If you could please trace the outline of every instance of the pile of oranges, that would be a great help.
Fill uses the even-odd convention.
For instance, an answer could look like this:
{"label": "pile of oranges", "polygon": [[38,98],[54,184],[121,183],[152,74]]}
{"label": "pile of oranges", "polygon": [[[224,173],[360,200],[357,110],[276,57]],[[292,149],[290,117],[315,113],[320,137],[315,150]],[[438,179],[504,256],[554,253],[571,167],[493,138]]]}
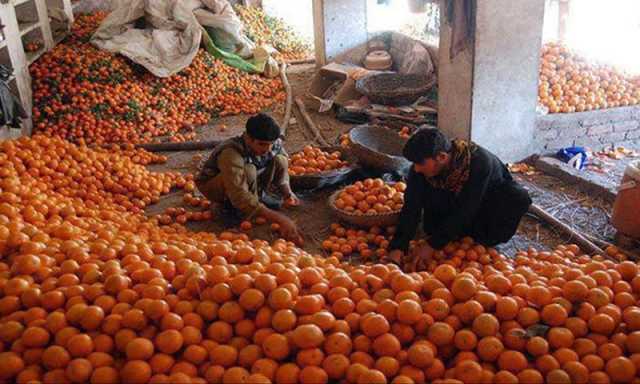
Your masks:
{"label": "pile of oranges", "polygon": [[588,62],[582,57],[569,50],[565,45],[554,43],[548,43],[543,46],[541,56],[540,77],[537,102],[548,109],[549,113],[569,113],[640,104],[640,81],[629,77],[623,73],[609,66],[597,65]]}
{"label": "pile of oranges", "polygon": [[404,182],[390,184],[381,179],[366,179],[363,181],[359,181],[344,188],[337,196],[334,202],[334,206],[338,209],[347,213],[357,215],[372,215],[396,212],[400,211],[403,205],[406,186]]}
{"label": "pile of oranges", "polygon": [[399,132],[400,137],[404,139],[406,139],[410,138],[411,134],[411,129],[407,126],[403,126]]}
{"label": "pile of oranges", "polygon": [[291,155],[289,171],[290,175],[298,176],[302,175],[317,174],[324,172],[335,170],[346,167],[349,165],[347,161],[341,160],[342,154],[338,151],[328,152],[324,151],[320,148],[312,146],[305,146],[302,151]]}
{"label": "pile of oranges", "polygon": [[276,56],[279,59],[288,61],[303,60],[314,56],[310,44],[297,35],[295,31],[280,18],[270,16],[265,13],[263,9],[257,7],[237,5],[235,9],[244,26],[245,31],[250,39],[254,41],[257,45],[267,44],[274,47],[278,52]]}
{"label": "pile of oranges", "polygon": [[199,211],[190,211],[182,207],[170,207],[165,210],[165,212],[157,217],[158,223],[164,225],[168,225],[176,222],[180,224],[185,224],[190,221],[208,221],[213,219],[213,215],[212,211],[207,209]]}
{"label": "pile of oranges", "polygon": [[156,137],[170,136],[172,141],[184,141],[195,137],[194,127],[207,123],[213,118],[243,113],[254,114],[284,100],[285,95],[280,79],[269,79],[256,75],[251,75],[226,65],[201,49],[191,65],[181,72],[169,78],[157,78],[139,66],[118,55],[96,49],[87,41],[105,16],[104,12],[78,17],[72,28],[72,36],[44,55],[30,67],[33,83],[34,106],[33,114],[36,131],[52,136],[59,136],[72,141],[83,139],[88,143],[128,142],[135,143],[153,141]]}
{"label": "pile of oranges", "polygon": [[36,52],[40,50],[44,45],[42,41],[31,41],[33,42],[26,43],[25,46],[25,51],[28,52]]}
{"label": "pile of oranges", "polygon": [[346,148],[350,147],[352,143],[350,138],[349,134],[342,134],[339,139],[341,147]]}
{"label": "pile of oranges", "polygon": [[341,260],[345,257],[354,254],[358,254],[363,261],[371,261],[374,255],[380,258],[386,256],[390,241],[390,237],[395,233],[395,227],[380,228],[375,226],[370,228],[366,231],[362,229],[346,228],[340,224],[336,223],[332,223],[330,227],[331,231],[331,235],[321,243],[324,251],[331,252],[331,256]]}
{"label": "pile of oranges", "polygon": [[[347,383],[634,383],[640,381],[640,278],[638,264],[582,255],[576,245],[560,246],[550,252],[531,249],[508,258],[467,238],[449,244],[426,261],[426,271],[406,274],[393,265],[352,265],[340,262],[337,257],[315,257],[280,239],[272,244],[227,232],[218,234],[189,232],[179,223],[161,227],[155,218],[146,218],[140,210],[187,180],[178,174],[149,172],[142,164],[163,160],[134,149],[93,150],[54,138],[37,136],[0,143],[0,381],[22,383],[314,383],[342,382]],[[390,234],[389,230],[376,229],[372,236]]]}

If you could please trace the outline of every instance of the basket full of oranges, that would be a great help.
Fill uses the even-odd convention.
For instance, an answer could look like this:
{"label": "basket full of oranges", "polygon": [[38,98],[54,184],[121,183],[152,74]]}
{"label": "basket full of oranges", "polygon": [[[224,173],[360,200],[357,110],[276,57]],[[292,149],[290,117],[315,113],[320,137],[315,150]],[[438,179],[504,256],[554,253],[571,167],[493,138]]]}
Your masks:
{"label": "basket full of oranges", "polygon": [[348,149],[336,146],[326,147],[305,146],[302,150],[291,155],[289,168],[289,172],[291,185],[294,190],[306,190],[319,188],[337,184],[342,182],[348,178],[353,172],[357,170],[356,161],[352,156]]}
{"label": "basket full of oranges", "polygon": [[366,179],[363,181],[359,181],[344,188],[331,195],[329,199],[329,205],[337,217],[342,221],[362,227],[382,226],[391,226],[397,224],[404,201],[404,193],[406,186],[405,182],[388,183],[381,179]]}

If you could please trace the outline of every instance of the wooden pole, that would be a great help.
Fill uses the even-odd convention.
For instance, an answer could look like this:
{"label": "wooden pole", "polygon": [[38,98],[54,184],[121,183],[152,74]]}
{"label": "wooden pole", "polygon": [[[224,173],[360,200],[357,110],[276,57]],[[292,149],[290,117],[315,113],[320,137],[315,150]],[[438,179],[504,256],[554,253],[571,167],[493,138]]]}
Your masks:
{"label": "wooden pole", "polygon": [[302,59],[300,60],[293,60],[286,62],[290,65],[294,65],[309,64],[314,64],[316,61],[316,59]]}
{"label": "wooden pole", "polygon": [[303,102],[300,98],[295,98],[295,102],[297,106],[307,125],[314,135],[314,139],[323,146],[329,146],[329,144],[320,133],[317,127],[307,112]]}
{"label": "wooden pole", "polygon": [[588,234],[584,234],[585,238],[589,239],[589,240],[606,250],[606,248],[611,247],[615,247],[618,251],[620,253],[624,255],[630,259],[635,261],[639,258],[630,251],[623,248],[619,246],[598,238]]}
{"label": "wooden pole", "polygon": [[217,146],[221,141],[215,140],[209,140],[207,141],[192,141],[172,143],[160,143],[138,144],[134,145],[138,148],[144,149],[150,152],[178,151],[195,151],[211,149]]}
{"label": "wooden pole", "polygon": [[289,82],[286,74],[287,68],[287,63],[282,63],[281,72],[281,78],[287,95],[286,100],[284,119],[281,126],[282,136],[286,136],[286,132],[288,128],[289,122],[291,118],[292,109],[293,103],[293,95],[291,86]]}
{"label": "wooden pole", "polygon": [[568,235],[571,236],[570,240],[575,242],[584,252],[591,254],[598,254],[607,257],[606,253],[600,248],[592,242],[574,230],[566,224],[560,221],[540,207],[534,204],[529,207],[529,212],[544,221]]}

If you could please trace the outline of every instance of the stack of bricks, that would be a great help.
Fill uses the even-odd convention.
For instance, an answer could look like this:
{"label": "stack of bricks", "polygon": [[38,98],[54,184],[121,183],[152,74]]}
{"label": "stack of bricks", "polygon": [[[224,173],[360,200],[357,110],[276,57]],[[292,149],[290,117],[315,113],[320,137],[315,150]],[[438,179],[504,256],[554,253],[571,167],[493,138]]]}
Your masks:
{"label": "stack of bricks", "polygon": [[587,147],[596,150],[613,146],[638,146],[640,142],[640,106],[636,106],[567,114],[550,114],[537,117],[534,141],[536,151],[542,153],[549,152],[574,145]]}

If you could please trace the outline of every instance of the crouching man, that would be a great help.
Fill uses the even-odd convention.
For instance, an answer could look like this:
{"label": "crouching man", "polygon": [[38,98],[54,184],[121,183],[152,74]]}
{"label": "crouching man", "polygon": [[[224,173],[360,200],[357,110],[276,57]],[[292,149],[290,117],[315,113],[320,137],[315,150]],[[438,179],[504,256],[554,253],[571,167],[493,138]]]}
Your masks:
{"label": "crouching man", "polygon": [[255,216],[262,216],[271,222],[279,224],[281,233],[286,239],[297,242],[302,240],[295,223],[285,215],[276,211],[281,205],[266,193],[276,188],[283,198],[285,206],[298,206],[299,201],[292,191],[289,183],[288,162],[287,154],[282,147],[280,126],[267,114],[258,114],[248,119],[245,134],[226,140],[215,148],[210,156],[203,165],[196,179],[196,184],[201,193],[211,201],[234,210],[247,220]]}
{"label": "crouching man", "polygon": [[[479,243],[490,247],[511,240],[519,224],[532,202],[527,191],[514,181],[508,169],[495,155],[471,142],[460,140],[450,140],[438,129],[421,129],[408,140],[403,150],[403,156],[413,163],[408,177],[404,203],[396,233],[390,244],[390,261],[399,264],[405,262],[414,270],[420,261],[430,257],[436,249],[442,249],[447,243],[469,236]],[[429,244],[415,251],[412,256],[406,257],[410,241],[415,237],[420,218]]]}

